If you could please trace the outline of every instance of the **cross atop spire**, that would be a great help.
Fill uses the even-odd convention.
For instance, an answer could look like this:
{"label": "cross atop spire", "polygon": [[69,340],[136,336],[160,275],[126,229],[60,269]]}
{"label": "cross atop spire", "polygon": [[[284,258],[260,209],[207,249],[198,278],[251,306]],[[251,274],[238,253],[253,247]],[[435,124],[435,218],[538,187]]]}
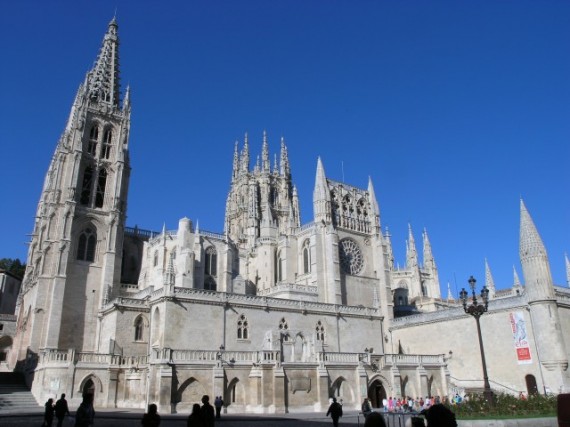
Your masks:
{"label": "cross atop spire", "polygon": [[119,45],[118,30],[118,25],[114,16],[109,24],[97,59],[93,68],[88,74],[88,82],[89,98],[93,101],[109,104],[115,107],[119,107],[120,90],[119,73],[119,54],[118,49]]}

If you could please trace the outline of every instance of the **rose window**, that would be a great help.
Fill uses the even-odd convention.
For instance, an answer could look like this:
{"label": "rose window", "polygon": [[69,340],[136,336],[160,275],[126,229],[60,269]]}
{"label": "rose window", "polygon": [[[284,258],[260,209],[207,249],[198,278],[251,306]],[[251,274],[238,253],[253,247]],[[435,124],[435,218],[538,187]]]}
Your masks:
{"label": "rose window", "polygon": [[340,263],[342,271],[347,274],[356,275],[361,272],[363,267],[364,261],[362,254],[358,246],[354,241],[347,239],[339,241],[339,247]]}

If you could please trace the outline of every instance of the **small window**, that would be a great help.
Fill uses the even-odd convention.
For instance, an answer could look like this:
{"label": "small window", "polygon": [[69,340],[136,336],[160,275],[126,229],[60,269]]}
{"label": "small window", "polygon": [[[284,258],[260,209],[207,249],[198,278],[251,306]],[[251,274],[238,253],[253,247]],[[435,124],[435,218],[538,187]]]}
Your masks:
{"label": "small window", "polygon": [[97,240],[95,231],[90,228],[86,228],[79,236],[78,242],[78,246],[77,259],[84,261],[93,262],[95,258],[96,239]]}
{"label": "small window", "polygon": [[85,168],[83,176],[82,188],[80,198],[80,203],[83,205],[89,205],[90,201],[93,182],[93,169],[89,166]]}
{"label": "small window", "polygon": [[143,319],[140,315],[136,320],[135,325],[135,341],[142,341],[143,339],[144,323]]}
{"label": "small window", "polygon": [[102,148],[101,158],[108,159],[109,159],[110,155],[111,148],[112,142],[112,130],[108,128],[105,132]]}
{"label": "small window", "polygon": [[245,315],[241,314],[239,318],[237,324],[237,338],[247,340],[249,337],[248,329],[249,329],[248,321]]}
{"label": "small window", "polygon": [[154,254],[154,258],[153,265],[154,267],[158,266],[158,251],[155,251]]}
{"label": "small window", "polygon": [[318,321],[316,325],[316,337],[317,341],[321,341],[324,342],[325,333],[325,329],[321,321]]}
{"label": "small window", "polygon": [[95,206],[99,208],[103,207],[105,194],[105,190],[107,177],[107,173],[105,169],[100,169],[98,178],[97,183],[97,189],[95,201]]}
{"label": "small window", "polygon": [[217,273],[217,255],[215,247],[211,246],[205,250],[205,273],[214,277],[216,277]]}
{"label": "small window", "polygon": [[289,339],[288,324],[284,317],[282,318],[279,325],[279,329],[281,332],[282,337],[283,341],[288,341]]}
{"label": "small window", "polygon": [[310,272],[311,266],[310,253],[309,240],[305,240],[304,244],[303,245],[303,274],[311,273]]}
{"label": "small window", "polygon": [[94,156],[96,155],[97,144],[99,135],[99,129],[97,125],[94,125],[91,129],[88,144],[88,153]]}

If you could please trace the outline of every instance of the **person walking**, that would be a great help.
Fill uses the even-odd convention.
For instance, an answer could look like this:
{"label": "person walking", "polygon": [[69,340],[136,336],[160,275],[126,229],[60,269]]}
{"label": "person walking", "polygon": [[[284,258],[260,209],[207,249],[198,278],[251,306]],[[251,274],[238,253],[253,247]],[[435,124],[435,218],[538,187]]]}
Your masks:
{"label": "person walking", "polygon": [[338,427],[339,418],[343,415],[342,407],[337,401],[335,397],[332,397],[332,402],[327,411],[326,416],[331,416],[333,423],[333,427]]}
{"label": "person walking", "polygon": [[209,395],[204,395],[201,400],[203,404],[200,411],[204,425],[204,427],[214,427],[215,421],[214,408],[209,402]]}
{"label": "person walking", "polygon": [[205,425],[202,418],[200,405],[196,402],[193,406],[192,411],[187,420],[187,427],[204,427]]}
{"label": "person walking", "polygon": [[44,406],[45,408],[43,426],[46,427],[51,427],[52,425],[53,420],[54,416],[54,411],[53,398],[49,398],[47,402],[46,402]]}
{"label": "person walking", "polygon": [[223,405],[223,401],[221,397],[222,396],[216,396],[214,403],[216,416],[216,419],[220,419],[221,417],[221,410]]}
{"label": "person walking", "polygon": [[83,394],[83,400],[78,409],[76,413],[75,423],[75,427],[91,427],[94,421],[95,413],[93,406],[93,394]]}
{"label": "person walking", "polygon": [[155,404],[148,405],[148,410],[146,414],[144,414],[141,423],[143,427],[158,427],[161,422],[161,418],[157,411],[157,405]]}
{"label": "person walking", "polygon": [[368,398],[364,398],[364,400],[361,406],[361,410],[365,418],[369,415],[372,411],[371,405]]}
{"label": "person walking", "polygon": [[62,427],[65,416],[70,414],[68,407],[68,404],[65,398],[66,394],[62,394],[59,400],[56,401],[55,406],[55,415],[58,421],[57,423],[57,427]]}

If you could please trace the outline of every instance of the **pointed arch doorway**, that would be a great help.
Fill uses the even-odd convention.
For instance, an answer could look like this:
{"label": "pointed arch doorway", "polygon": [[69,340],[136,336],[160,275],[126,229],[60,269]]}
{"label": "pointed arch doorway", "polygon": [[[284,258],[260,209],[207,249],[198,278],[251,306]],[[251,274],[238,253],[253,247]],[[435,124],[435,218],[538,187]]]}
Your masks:
{"label": "pointed arch doorway", "polygon": [[370,401],[373,408],[382,408],[382,400],[386,398],[387,396],[385,388],[382,382],[378,379],[371,382],[368,388],[368,398]]}

